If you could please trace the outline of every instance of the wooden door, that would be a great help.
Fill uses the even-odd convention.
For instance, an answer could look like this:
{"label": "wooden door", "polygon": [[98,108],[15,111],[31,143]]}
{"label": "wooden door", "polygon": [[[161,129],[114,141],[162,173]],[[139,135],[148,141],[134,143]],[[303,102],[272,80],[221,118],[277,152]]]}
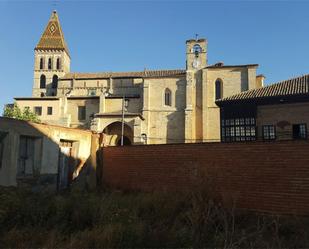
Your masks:
{"label": "wooden door", "polygon": [[33,176],[34,170],[34,145],[35,139],[31,137],[23,136],[21,136],[20,139],[19,153],[18,162],[18,176],[25,176],[30,175],[28,176]]}

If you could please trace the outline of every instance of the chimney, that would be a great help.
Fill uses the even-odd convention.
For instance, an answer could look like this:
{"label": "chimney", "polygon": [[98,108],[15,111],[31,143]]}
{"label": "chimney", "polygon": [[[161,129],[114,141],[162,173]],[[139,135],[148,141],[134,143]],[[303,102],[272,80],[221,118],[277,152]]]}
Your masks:
{"label": "chimney", "polygon": [[264,87],[264,81],[266,77],[262,74],[258,75],[256,77],[256,89]]}

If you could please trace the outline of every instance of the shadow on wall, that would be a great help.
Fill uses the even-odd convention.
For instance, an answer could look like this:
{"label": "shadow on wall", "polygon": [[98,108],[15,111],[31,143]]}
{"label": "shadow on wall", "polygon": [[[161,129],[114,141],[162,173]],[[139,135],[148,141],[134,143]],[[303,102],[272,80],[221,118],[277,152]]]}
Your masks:
{"label": "shadow on wall", "polygon": [[241,76],[241,92],[249,90],[249,85],[248,70],[239,69]]}
{"label": "shadow on wall", "polygon": [[96,152],[99,147],[97,135],[87,131],[56,126],[35,123],[0,117],[0,185],[7,186],[14,186],[30,188],[35,191],[45,190],[58,191],[67,189],[74,185],[84,188],[90,188],[96,185]]}
{"label": "shadow on wall", "polygon": [[185,92],[185,85],[183,80],[179,80],[176,82],[177,88],[175,92],[175,96],[174,97],[172,93],[172,99],[176,100],[175,101],[175,105],[176,111],[174,111],[167,115],[167,129],[166,142],[169,143],[184,143],[185,141],[185,101],[186,97]]}

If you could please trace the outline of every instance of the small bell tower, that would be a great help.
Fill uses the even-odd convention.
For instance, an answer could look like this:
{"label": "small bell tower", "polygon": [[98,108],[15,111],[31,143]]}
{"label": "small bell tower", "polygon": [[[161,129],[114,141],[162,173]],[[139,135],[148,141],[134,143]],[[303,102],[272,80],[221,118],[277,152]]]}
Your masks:
{"label": "small bell tower", "polygon": [[70,72],[70,55],[64,37],[59,20],[57,12],[53,11],[48,23],[37,45],[34,50],[34,79],[32,95],[34,97],[57,96],[58,80],[59,78],[64,76],[66,73]]}
{"label": "small bell tower", "polygon": [[207,66],[207,40],[205,39],[198,39],[198,37],[196,37],[196,39],[187,40],[186,43],[186,69],[189,70],[198,70],[203,68]]}
{"label": "small bell tower", "polygon": [[201,70],[207,66],[207,43],[206,39],[199,39],[196,35],[196,39],[187,40],[186,43],[186,97],[185,120],[185,142],[190,142],[199,141],[200,137],[200,129],[198,123],[200,119],[201,115],[201,101],[202,81],[202,76],[203,70]]}

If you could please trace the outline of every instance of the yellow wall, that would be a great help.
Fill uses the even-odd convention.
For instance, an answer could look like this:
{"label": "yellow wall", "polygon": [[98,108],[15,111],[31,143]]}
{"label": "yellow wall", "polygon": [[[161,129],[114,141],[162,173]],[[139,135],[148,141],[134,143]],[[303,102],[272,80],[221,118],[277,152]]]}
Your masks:
{"label": "yellow wall", "polygon": [[[292,124],[298,124],[307,123],[307,130],[309,127],[309,103],[295,103],[293,104],[284,104],[270,105],[258,106],[257,111],[257,117],[258,135],[259,139],[262,139],[262,125],[275,125],[276,127],[277,139],[292,139]],[[286,124],[282,127],[279,123]]]}
{"label": "yellow wall", "polygon": [[[145,80],[148,87],[147,90],[148,91],[147,96],[149,98],[144,98],[144,104],[143,113],[145,113],[145,121],[143,121],[146,125],[142,126],[141,132],[148,135],[148,142],[155,144],[184,142],[184,131],[185,127],[184,118],[184,110],[186,101],[185,88],[185,78],[181,77],[179,78],[165,78],[147,79]],[[171,91],[171,106],[165,106],[164,97],[166,87]]]}
{"label": "yellow wall", "polygon": [[57,126],[53,126],[28,122],[5,118],[0,118],[0,131],[4,132],[8,132],[4,146],[3,163],[0,169],[0,185],[9,186],[16,186],[17,182],[16,179],[19,150],[19,140],[21,135],[25,136],[29,136],[37,138],[41,145],[37,148],[41,150],[36,152],[38,156],[37,160],[40,170],[40,174],[58,174],[58,167],[59,145],[61,139],[79,142],[78,143],[77,160],[85,161],[89,158],[91,151],[91,140],[92,134],[91,132],[77,129],[73,129]]}
{"label": "yellow wall", "polygon": [[[68,97],[67,104],[67,114],[65,114],[70,116],[70,127],[76,128],[79,127],[85,127],[83,126],[89,127],[90,125],[90,115],[95,114],[99,112],[99,98],[94,98],[96,99],[91,98],[87,99],[69,99]],[[86,106],[86,119],[84,120],[78,120],[78,106]]]}
{"label": "yellow wall", "polygon": [[215,103],[215,82],[217,79],[221,79],[223,84],[223,98],[239,93],[246,90],[251,89],[256,87],[256,67],[248,67],[244,66],[244,67],[211,68],[203,70],[203,133],[203,137],[204,141],[220,141],[220,111],[219,107]]}
{"label": "yellow wall", "polygon": [[[43,122],[57,124],[60,117],[60,100],[58,100],[38,99],[40,100],[17,100],[16,102],[19,107],[23,110],[24,108],[29,107],[32,112],[34,112],[34,107],[39,106],[37,107],[42,107],[42,115],[37,117]],[[52,115],[47,115],[47,107],[52,107],[53,111]]]}

